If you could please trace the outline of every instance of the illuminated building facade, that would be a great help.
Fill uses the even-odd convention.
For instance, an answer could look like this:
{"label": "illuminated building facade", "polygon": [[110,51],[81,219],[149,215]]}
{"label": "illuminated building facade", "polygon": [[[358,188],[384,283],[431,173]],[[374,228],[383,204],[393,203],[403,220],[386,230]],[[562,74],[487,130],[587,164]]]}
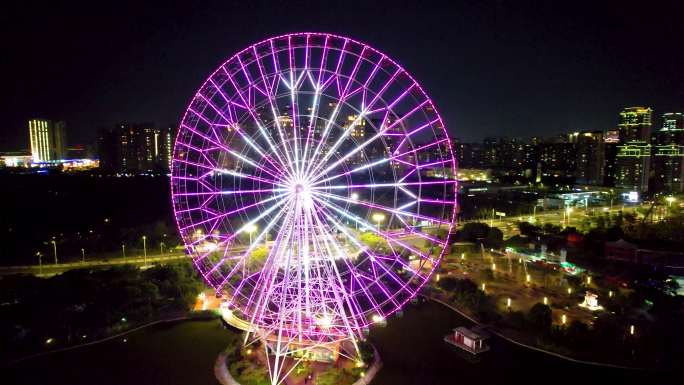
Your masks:
{"label": "illuminated building facade", "polygon": [[648,107],[630,107],[622,110],[619,115],[619,122],[618,126],[620,134],[620,141],[624,143],[632,141],[643,141],[647,142],[650,138],[652,123],[652,109]]}
{"label": "illuminated building facade", "polygon": [[619,122],[618,126],[620,137],[620,143],[617,147],[616,159],[615,182],[616,187],[629,190],[642,192],[648,190],[648,180],[650,171],[651,151],[650,139],[652,122],[652,109],[648,107],[630,107],[622,110],[619,115]]}
{"label": "illuminated building facade", "polygon": [[152,123],[133,124],[129,123],[120,123],[113,129],[100,130],[98,140],[98,151],[101,169],[106,172],[141,173],[156,172],[168,172],[172,156],[173,136],[173,131],[170,127],[159,129]]}
{"label": "illuminated building facade", "polygon": [[560,176],[571,175],[575,172],[576,164],[575,146],[573,143],[555,142],[548,143],[542,143],[540,146],[540,162],[542,166],[542,174],[545,176]]}
{"label": "illuminated building facade", "polygon": [[602,184],[604,179],[605,147],[603,133],[602,131],[585,131],[572,134],[573,139],[576,149],[575,176],[578,183],[595,185]]}
{"label": "illuminated building facade", "polygon": [[615,178],[615,183],[616,187],[631,191],[645,192],[648,188],[648,180],[650,169],[651,145],[644,141],[632,141],[619,145],[617,149],[616,160],[617,171]]}
{"label": "illuminated building facade", "polygon": [[47,162],[66,158],[66,140],[65,123],[60,121],[56,122],[42,119],[32,119],[28,121],[30,150],[34,163]]}
{"label": "illuminated building facade", "polygon": [[652,141],[653,145],[654,189],[658,191],[673,192],[680,192],[684,191],[684,114],[680,113],[667,113],[663,115],[663,127],[653,135]]}

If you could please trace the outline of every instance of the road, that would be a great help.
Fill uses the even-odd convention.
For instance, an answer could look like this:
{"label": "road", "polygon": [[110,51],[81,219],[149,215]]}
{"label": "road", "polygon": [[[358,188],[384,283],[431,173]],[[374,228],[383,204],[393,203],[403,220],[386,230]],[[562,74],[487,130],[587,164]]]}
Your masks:
{"label": "road", "polygon": [[[41,268],[37,265],[11,266],[0,266],[0,275],[21,274],[31,274],[39,276],[52,276],[72,269],[114,266],[126,264],[131,264],[142,267],[146,265],[157,263],[169,263],[189,259],[186,254],[173,253],[160,256],[149,256],[145,258],[141,255],[135,257],[93,260],[88,260],[84,262],[78,262],[55,264],[44,263]],[[565,210],[548,210],[537,213],[534,217],[534,221],[538,224],[543,223],[550,223],[556,225],[561,225],[565,223],[569,226],[578,226],[582,220],[588,216],[586,210],[579,208],[574,208],[570,214],[566,216]],[[483,222],[498,228],[503,232],[504,238],[508,238],[520,234],[516,223],[522,221],[530,221],[531,216],[523,215],[524,216],[506,217],[489,220],[480,220],[476,222]],[[610,207],[591,207],[590,211],[596,215],[603,212],[615,213],[625,208],[620,206]],[[418,236],[407,234],[402,238],[408,240],[419,241]],[[458,223],[459,228],[467,223],[477,221],[463,221]],[[238,247],[231,251],[236,252],[243,251],[245,247]],[[626,208],[633,211],[635,207]]]}
{"label": "road", "polygon": [[38,276],[50,276],[62,273],[71,269],[101,267],[113,266],[126,264],[130,264],[142,267],[156,263],[171,263],[190,258],[184,254],[168,254],[160,256],[148,256],[147,258],[140,256],[126,258],[122,258],[98,260],[93,260],[82,262],[51,264],[44,263],[42,267],[37,265],[11,266],[0,266],[0,275],[21,274],[32,274]]}

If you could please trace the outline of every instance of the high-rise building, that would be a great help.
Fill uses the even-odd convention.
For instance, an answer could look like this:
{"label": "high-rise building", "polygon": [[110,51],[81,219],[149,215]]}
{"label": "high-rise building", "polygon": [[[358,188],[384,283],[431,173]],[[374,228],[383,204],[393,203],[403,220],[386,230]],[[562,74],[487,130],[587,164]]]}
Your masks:
{"label": "high-rise building", "polygon": [[630,141],[617,146],[616,165],[615,186],[624,190],[643,192],[648,189],[648,181],[650,169],[651,145],[645,141]]}
{"label": "high-rise building", "polygon": [[113,129],[106,129],[100,130],[98,141],[98,150],[101,170],[108,172],[164,172],[169,171],[173,148],[173,131],[171,127],[156,129],[153,123],[132,124],[128,123],[120,123]]}
{"label": "high-rise building", "polygon": [[649,142],[652,123],[652,109],[648,107],[630,107],[623,109],[620,113],[620,115],[618,127],[620,132],[620,142],[625,143],[632,141],[640,141]]}
{"label": "high-rise building", "polygon": [[617,156],[619,143],[610,141],[606,141],[604,144],[604,172],[603,186],[615,186],[616,175],[617,171]]}
{"label": "high-rise building", "polygon": [[604,183],[605,144],[602,131],[584,131],[577,133],[574,137],[576,149],[575,176],[578,183],[598,185]]}
{"label": "high-rise building", "polygon": [[652,109],[648,107],[630,107],[622,110],[619,115],[619,143],[617,147],[615,177],[615,186],[624,189],[642,192],[648,190],[648,181],[650,169],[651,151],[650,139],[652,122]]}
{"label": "high-rise building", "polygon": [[566,176],[573,175],[576,167],[576,152],[574,143],[560,142],[546,142],[539,145],[539,160],[541,164],[541,171],[543,176]]}
{"label": "high-rise building", "polygon": [[34,162],[47,162],[60,159],[66,158],[66,134],[65,123],[60,121],[56,122],[42,119],[32,119],[28,121],[30,149]]}
{"label": "high-rise building", "polygon": [[667,113],[663,115],[663,127],[653,135],[652,139],[653,147],[654,189],[658,191],[675,192],[680,192],[684,191],[684,114],[680,113]]}

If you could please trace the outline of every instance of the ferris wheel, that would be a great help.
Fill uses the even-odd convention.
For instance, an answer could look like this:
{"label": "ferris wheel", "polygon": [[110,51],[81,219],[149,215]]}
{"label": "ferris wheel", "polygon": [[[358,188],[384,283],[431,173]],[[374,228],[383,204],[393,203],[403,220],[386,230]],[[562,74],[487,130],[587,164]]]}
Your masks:
{"label": "ferris wheel", "polygon": [[193,96],[179,126],[172,164],[172,200],[179,231],[199,273],[226,300],[231,312],[249,326],[249,331],[262,340],[277,341],[271,352],[291,351],[294,340],[300,345],[317,345],[362,338],[370,324],[382,322],[403,307],[428,280],[445,252],[456,214],[456,164],[448,134],[436,108],[421,86],[398,64],[375,48],[345,37],[321,33],[297,33],[270,38],[243,49],[217,68]]}

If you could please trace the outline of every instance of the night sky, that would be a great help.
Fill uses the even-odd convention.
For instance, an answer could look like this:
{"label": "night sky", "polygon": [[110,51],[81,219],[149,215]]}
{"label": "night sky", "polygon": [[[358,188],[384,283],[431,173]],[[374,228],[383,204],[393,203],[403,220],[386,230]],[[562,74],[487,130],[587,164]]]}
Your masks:
{"label": "night sky", "polygon": [[272,35],[300,31],[319,31],[345,35],[366,42],[397,60],[422,83],[434,100],[453,135],[466,140],[480,140],[486,136],[548,136],[572,130],[615,128],[618,112],[623,106],[644,105],[653,107],[658,117],[664,112],[684,110],[684,2],[630,1],[477,1],[436,3],[297,1],[246,1],[194,2],[176,6],[115,2],[104,5],[93,1],[83,4],[52,1],[45,4],[25,1],[0,6],[0,72],[2,119],[0,127],[0,150],[14,150],[28,147],[27,118],[36,117],[67,121],[69,143],[95,141],[97,127],[111,126],[118,121],[152,121],[160,125],[178,122],[188,101],[210,72],[238,50]]}

